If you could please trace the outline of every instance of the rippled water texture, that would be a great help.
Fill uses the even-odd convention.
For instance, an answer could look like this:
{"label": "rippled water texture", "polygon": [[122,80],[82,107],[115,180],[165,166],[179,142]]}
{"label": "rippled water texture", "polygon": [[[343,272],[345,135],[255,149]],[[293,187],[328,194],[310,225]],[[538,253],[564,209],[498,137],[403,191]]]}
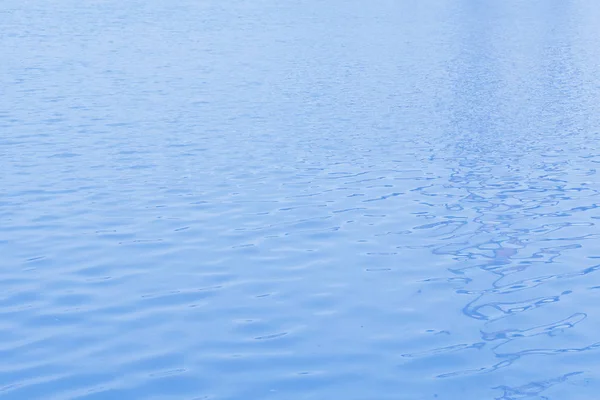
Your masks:
{"label": "rippled water texture", "polygon": [[322,400],[597,399],[600,391],[600,179],[600,2],[595,0],[419,1],[134,0],[46,1],[2,0],[0,7],[0,399]]}

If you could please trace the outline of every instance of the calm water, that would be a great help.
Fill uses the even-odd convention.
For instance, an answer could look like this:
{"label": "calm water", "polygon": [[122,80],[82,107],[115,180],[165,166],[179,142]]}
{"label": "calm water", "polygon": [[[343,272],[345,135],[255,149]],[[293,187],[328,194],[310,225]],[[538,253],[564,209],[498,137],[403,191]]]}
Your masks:
{"label": "calm water", "polygon": [[597,399],[600,388],[600,101],[600,4],[597,0],[419,1],[132,0],[44,1],[2,0],[0,10],[0,399],[322,400]]}

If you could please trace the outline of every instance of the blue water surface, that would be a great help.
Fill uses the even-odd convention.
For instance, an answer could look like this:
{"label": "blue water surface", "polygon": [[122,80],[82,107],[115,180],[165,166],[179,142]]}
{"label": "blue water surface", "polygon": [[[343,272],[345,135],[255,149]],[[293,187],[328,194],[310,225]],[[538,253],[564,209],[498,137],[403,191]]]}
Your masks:
{"label": "blue water surface", "polygon": [[226,0],[57,0],[49,1],[1,0],[0,9],[0,399],[329,400],[599,399],[600,381],[600,3],[596,0],[373,0]]}

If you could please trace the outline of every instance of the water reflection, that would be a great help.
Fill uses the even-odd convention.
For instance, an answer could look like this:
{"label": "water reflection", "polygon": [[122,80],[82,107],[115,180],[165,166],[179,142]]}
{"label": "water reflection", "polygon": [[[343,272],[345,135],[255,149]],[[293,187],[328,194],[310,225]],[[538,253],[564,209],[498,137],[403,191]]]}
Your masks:
{"label": "water reflection", "polygon": [[[583,373],[579,371],[577,372],[568,373],[558,377],[541,381],[531,382],[525,385],[514,387],[500,386],[495,388],[504,392],[502,396],[495,399],[497,400],[508,400],[519,399],[534,398],[540,395],[545,391],[555,385],[563,383],[572,378]],[[549,398],[544,396],[540,399],[547,399]]]}
{"label": "water reflection", "polygon": [[[448,128],[451,134],[443,150],[450,153],[446,156],[439,155],[449,168],[448,180],[414,189],[438,208],[445,207],[445,219],[414,227],[412,231],[427,230],[420,246],[445,259],[454,260],[448,270],[452,277],[426,279],[424,283],[444,279],[454,287],[454,295],[464,298],[463,317],[479,321],[481,342],[456,344],[405,355],[408,359],[476,349],[492,354],[496,362],[474,368],[452,370],[437,376],[443,378],[482,373],[492,373],[522,362],[523,358],[543,355],[556,357],[553,363],[564,362],[563,355],[596,350],[598,346],[590,336],[574,333],[587,319],[594,305],[582,303],[559,306],[590,280],[599,280],[594,274],[600,267],[591,257],[597,234],[598,183],[593,158],[598,156],[585,145],[595,127],[580,111],[591,100],[578,69],[581,46],[576,20],[585,12],[585,7],[573,11],[574,2],[533,2],[527,6],[540,18],[529,22],[505,5],[465,3],[456,15],[461,50],[452,64],[451,73],[454,91]],[[546,390],[584,372],[573,371],[542,381],[510,380],[521,384],[495,388],[505,393],[497,399],[537,398]],[[528,30],[518,25],[531,22]],[[583,342],[588,345],[568,345]],[[574,368],[566,366],[555,370]]]}

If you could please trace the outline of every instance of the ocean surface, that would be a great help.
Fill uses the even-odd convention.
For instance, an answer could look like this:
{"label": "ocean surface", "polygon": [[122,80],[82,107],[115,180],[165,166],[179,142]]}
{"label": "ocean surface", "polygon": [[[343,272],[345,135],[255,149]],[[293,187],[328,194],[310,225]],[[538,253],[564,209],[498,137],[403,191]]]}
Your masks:
{"label": "ocean surface", "polygon": [[13,400],[147,400],[534,400],[597,400],[600,392],[600,5],[597,0],[375,0],[370,2],[353,0],[161,0],[1,0],[0,9],[0,399]]}

